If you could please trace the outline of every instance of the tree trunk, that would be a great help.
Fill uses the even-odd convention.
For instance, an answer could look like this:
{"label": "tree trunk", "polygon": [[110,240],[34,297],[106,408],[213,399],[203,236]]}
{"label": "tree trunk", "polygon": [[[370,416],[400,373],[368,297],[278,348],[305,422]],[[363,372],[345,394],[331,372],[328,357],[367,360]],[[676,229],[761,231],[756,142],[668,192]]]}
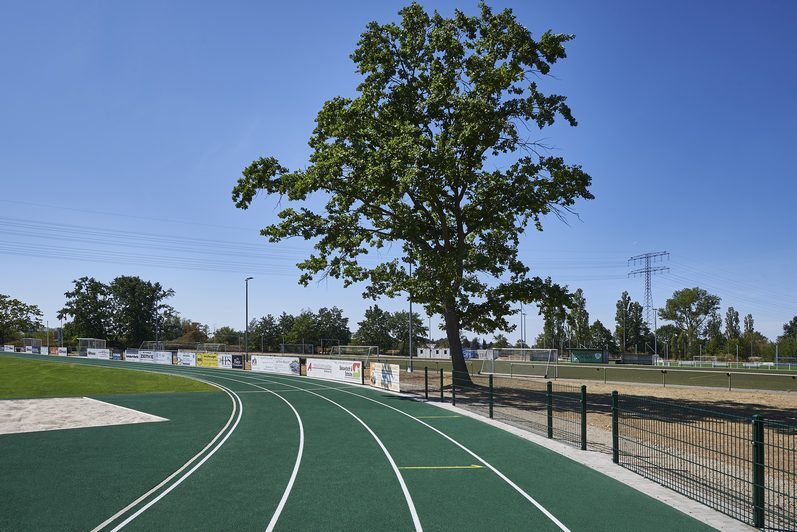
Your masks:
{"label": "tree trunk", "polygon": [[468,368],[465,362],[460,334],[460,324],[458,314],[452,305],[446,305],[444,315],[447,337],[449,344],[449,348],[454,372],[452,378],[456,384],[472,385],[472,381],[468,372]]}

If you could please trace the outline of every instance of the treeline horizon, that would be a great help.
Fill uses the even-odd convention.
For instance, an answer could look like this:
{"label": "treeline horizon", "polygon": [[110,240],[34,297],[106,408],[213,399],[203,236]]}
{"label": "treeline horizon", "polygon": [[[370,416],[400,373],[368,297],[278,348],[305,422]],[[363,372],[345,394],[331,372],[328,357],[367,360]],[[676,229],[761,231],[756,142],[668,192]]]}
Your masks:
{"label": "treeline horizon", "polygon": [[[61,329],[54,326],[43,332],[39,307],[0,294],[0,342],[19,343],[26,333],[32,338],[49,336],[67,346],[77,345],[77,338],[103,338],[112,347],[136,347],[147,341],[159,341],[177,344],[219,343],[256,351],[280,352],[282,344],[306,344],[318,348],[336,345],[377,345],[382,352],[407,355],[409,341],[409,313],[405,311],[390,312],[374,304],[367,308],[363,318],[353,331],[340,307],[305,308],[297,314],[267,315],[250,320],[247,347],[246,332],[226,325],[212,331],[206,324],[181,316],[166,300],[174,296],[173,290],[135,276],[120,276],[107,283],[85,276],[73,281],[73,288],[65,293],[66,302],[57,317],[66,321]],[[655,309],[657,326],[654,332],[645,319],[643,306],[624,291],[616,303],[613,332],[599,320],[590,321],[583,289],[572,292],[569,305],[540,305],[544,326],[531,345],[520,340],[511,343],[505,333],[513,331],[494,331],[492,340],[462,335],[463,348],[480,349],[507,347],[530,347],[558,349],[575,348],[605,349],[611,354],[656,352],[674,359],[705,355],[728,359],[758,357],[771,361],[778,354],[784,357],[797,357],[797,315],[783,325],[783,334],[772,341],[756,329],[752,314],[741,315],[732,305],[721,312],[721,298],[699,287],[677,289],[661,308]],[[427,326],[428,318],[412,312],[413,348],[427,346],[448,347],[447,338],[435,339]]]}

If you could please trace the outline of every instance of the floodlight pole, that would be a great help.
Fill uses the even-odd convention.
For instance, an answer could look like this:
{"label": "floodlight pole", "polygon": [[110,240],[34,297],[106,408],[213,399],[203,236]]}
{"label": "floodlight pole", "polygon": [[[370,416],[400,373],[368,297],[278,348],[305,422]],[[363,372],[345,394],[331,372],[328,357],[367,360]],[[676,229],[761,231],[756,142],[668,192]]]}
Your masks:
{"label": "floodlight pole", "polygon": [[245,317],[246,321],[245,328],[245,354],[248,359],[248,327],[249,323],[248,316],[248,282],[254,278],[250,276],[245,279],[245,297],[246,301],[245,306]]}
{"label": "floodlight pole", "polygon": [[[412,307],[412,293],[410,288],[409,293],[409,332],[408,345],[409,363],[408,372],[411,373],[413,372],[412,341],[412,328],[413,324]],[[409,267],[409,273],[410,281],[412,278],[412,265],[411,258],[410,256]]]}

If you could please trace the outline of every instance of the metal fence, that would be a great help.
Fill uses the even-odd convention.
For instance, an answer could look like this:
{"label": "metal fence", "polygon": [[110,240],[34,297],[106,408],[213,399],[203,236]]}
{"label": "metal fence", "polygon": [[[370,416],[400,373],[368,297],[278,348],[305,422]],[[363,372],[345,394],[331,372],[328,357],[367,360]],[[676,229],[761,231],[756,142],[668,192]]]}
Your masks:
{"label": "metal fence", "polygon": [[616,463],[647,478],[752,526],[769,530],[797,530],[797,463],[797,426],[767,421],[758,415],[747,418],[692,407],[670,401],[632,396],[620,396],[614,392],[613,397],[613,458]]}
{"label": "metal fence", "polygon": [[438,369],[424,368],[411,374],[402,374],[400,391],[423,397],[428,400],[450,402],[455,405],[541,435],[573,444],[585,450],[587,445],[587,406],[586,386],[572,386],[542,380],[524,383],[523,389],[512,385],[511,379],[487,375],[460,373]]}
{"label": "metal fence", "polygon": [[669,400],[612,394],[611,402],[612,426],[610,447],[587,441],[587,408],[589,404],[586,386],[576,386],[540,379],[523,379],[522,386],[508,376],[468,374],[424,367],[402,375],[400,383],[402,392],[413,394],[431,401],[443,401],[535,433],[580,447],[611,451],[614,462],[642,476],[750,525],[767,530],[797,531],[797,425],[765,419],[760,416],[745,417],[686,405]]}

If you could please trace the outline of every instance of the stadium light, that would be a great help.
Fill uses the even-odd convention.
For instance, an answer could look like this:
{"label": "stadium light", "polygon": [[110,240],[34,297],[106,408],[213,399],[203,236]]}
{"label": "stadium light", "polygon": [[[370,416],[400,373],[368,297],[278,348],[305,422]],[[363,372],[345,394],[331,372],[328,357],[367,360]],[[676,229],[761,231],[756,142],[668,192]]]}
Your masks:
{"label": "stadium light", "polygon": [[246,357],[248,360],[248,326],[249,322],[248,317],[248,282],[254,278],[250,276],[245,279],[245,291],[246,295],[245,312],[245,316],[246,321],[245,328],[245,351]]}

